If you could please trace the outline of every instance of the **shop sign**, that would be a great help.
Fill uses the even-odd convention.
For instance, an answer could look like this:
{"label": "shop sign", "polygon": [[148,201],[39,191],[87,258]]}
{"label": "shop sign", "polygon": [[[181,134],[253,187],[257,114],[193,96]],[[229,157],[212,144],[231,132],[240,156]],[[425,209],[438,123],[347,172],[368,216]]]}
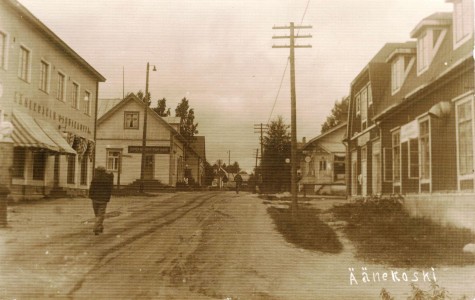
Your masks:
{"label": "shop sign", "polygon": [[369,142],[370,138],[370,132],[366,132],[366,133],[362,135],[357,138],[357,142],[358,146],[363,146],[367,144]]}
{"label": "shop sign", "polygon": [[[145,153],[150,154],[169,154],[170,152],[170,147],[164,146],[146,146],[145,149]],[[142,153],[142,146],[128,146],[128,153]]]}

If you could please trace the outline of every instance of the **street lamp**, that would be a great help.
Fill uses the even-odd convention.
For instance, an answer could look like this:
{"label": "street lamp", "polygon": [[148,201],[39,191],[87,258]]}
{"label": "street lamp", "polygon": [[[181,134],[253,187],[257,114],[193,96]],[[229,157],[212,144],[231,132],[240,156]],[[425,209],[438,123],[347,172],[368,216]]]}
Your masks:
{"label": "street lamp", "polygon": [[[140,187],[141,194],[144,190],[144,175],[145,157],[146,149],[147,127],[147,122],[148,108],[151,102],[149,96],[149,75],[150,65],[148,61],[147,63],[146,74],[146,86],[144,98],[143,100],[144,104],[144,123],[143,127],[142,150],[141,164]],[[153,67],[153,71],[156,71],[156,67],[154,65]]]}

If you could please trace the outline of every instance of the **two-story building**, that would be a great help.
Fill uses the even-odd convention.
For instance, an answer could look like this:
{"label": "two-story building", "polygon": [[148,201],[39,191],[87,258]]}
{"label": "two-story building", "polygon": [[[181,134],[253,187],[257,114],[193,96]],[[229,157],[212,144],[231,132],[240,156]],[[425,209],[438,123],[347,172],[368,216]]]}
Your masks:
{"label": "two-story building", "polygon": [[[454,216],[463,219],[464,212],[475,212],[475,206],[472,199],[475,185],[474,162],[475,137],[474,106],[474,41],[473,37],[474,17],[472,0],[450,0],[454,5],[454,13],[435,13],[421,20],[410,33],[415,43],[406,43],[406,47],[395,47],[384,58],[379,71],[372,73],[369,67],[370,84],[372,88],[372,107],[360,100],[356,92],[351,100],[348,131],[349,153],[351,157],[349,195],[393,194],[405,194],[406,205],[414,213],[433,217],[444,222],[453,222]],[[366,128],[358,117],[367,105],[372,114]],[[464,226],[475,229],[475,220],[467,215]],[[361,75],[351,85],[357,91]],[[373,73],[381,84],[373,85]]]}
{"label": "two-story building", "polygon": [[0,109],[5,120],[12,123],[14,127],[12,138],[14,143],[12,165],[10,169],[12,194],[16,198],[30,198],[53,194],[86,194],[92,176],[95,139],[96,102],[100,83],[106,79],[29,11],[16,0],[1,0],[0,5],[0,84],[2,91],[0,102]]}
{"label": "two-story building", "polygon": [[[195,181],[201,182],[200,163],[204,159],[186,141],[179,133],[176,118],[162,118],[151,108],[147,106],[147,121],[146,142],[144,162],[142,171],[143,136],[145,107],[143,101],[134,94],[130,94],[123,99],[99,99],[99,118],[97,124],[96,164],[105,166],[107,170],[115,174],[115,185],[123,186],[128,185],[140,180],[143,172],[143,179],[153,185],[154,182],[170,186],[174,186],[185,179],[185,170],[189,169]],[[199,141],[204,143],[204,138]]]}

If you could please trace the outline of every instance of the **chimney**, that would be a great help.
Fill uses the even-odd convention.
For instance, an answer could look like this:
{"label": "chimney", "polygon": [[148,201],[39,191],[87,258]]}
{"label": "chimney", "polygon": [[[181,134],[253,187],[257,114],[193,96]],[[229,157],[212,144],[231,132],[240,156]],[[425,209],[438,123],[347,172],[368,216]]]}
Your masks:
{"label": "chimney", "polygon": [[305,144],[306,144],[306,137],[303,137],[302,139],[302,143]]}

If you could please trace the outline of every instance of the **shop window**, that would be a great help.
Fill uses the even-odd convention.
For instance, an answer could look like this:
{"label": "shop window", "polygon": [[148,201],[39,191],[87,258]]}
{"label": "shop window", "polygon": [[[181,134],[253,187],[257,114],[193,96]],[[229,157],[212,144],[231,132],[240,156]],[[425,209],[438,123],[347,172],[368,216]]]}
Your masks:
{"label": "shop window", "polygon": [[392,138],[392,147],[393,167],[392,165],[393,173],[393,182],[396,183],[400,183],[401,179],[401,153],[400,136],[400,132],[398,131],[393,133]]}
{"label": "shop window", "polygon": [[75,182],[76,163],[76,156],[74,155],[68,155],[67,158],[67,183],[70,184],[74,184]]}
{"label": "shop window", "polygon": [[430,147],[430,133],[429,120],[426,120],[419,123],[420,130],[419,128],[420,135],[419,139],[420,151],[420,176],[422,180],[428,180],[431,178],[430,173],[431,162]]}
{"label": "shop window", "polygon": [[44,180],[46,161],[47,156],[46,156],[45,152],[39,151],[34,151],[33,154],[33,170],[32,179],[35,180]]}
{"label": "shop window", "polygon": [[418,144],[418,140],[416,139],[411,139],[409,140],[408,155],[408,173],[409,171],[408,177],[411,179],[418,179],[419,177],[419,157]]}
{"label": "shop window", "polygon": [[20,148],[16,147],[14,148],[13,159],[13,170],[12,177],[17,178],[24,178],[25,161],[26,157],[26,152],[25,148]]}
{"label": "shop window", "polygon": [[87,156],[83,156],[81,160],[81,165],[80,180],[80,184],[83,185],[87,185],[88,165],[88,160]]}
{"label": "shop window", "polygon": [[457,141],[458,145],[459,169],[459,175],[470,175],[474,173],[473,144],[473,112],[472,105],[471,101],[467,101],[457,106],[457,125],[458,137]]}

